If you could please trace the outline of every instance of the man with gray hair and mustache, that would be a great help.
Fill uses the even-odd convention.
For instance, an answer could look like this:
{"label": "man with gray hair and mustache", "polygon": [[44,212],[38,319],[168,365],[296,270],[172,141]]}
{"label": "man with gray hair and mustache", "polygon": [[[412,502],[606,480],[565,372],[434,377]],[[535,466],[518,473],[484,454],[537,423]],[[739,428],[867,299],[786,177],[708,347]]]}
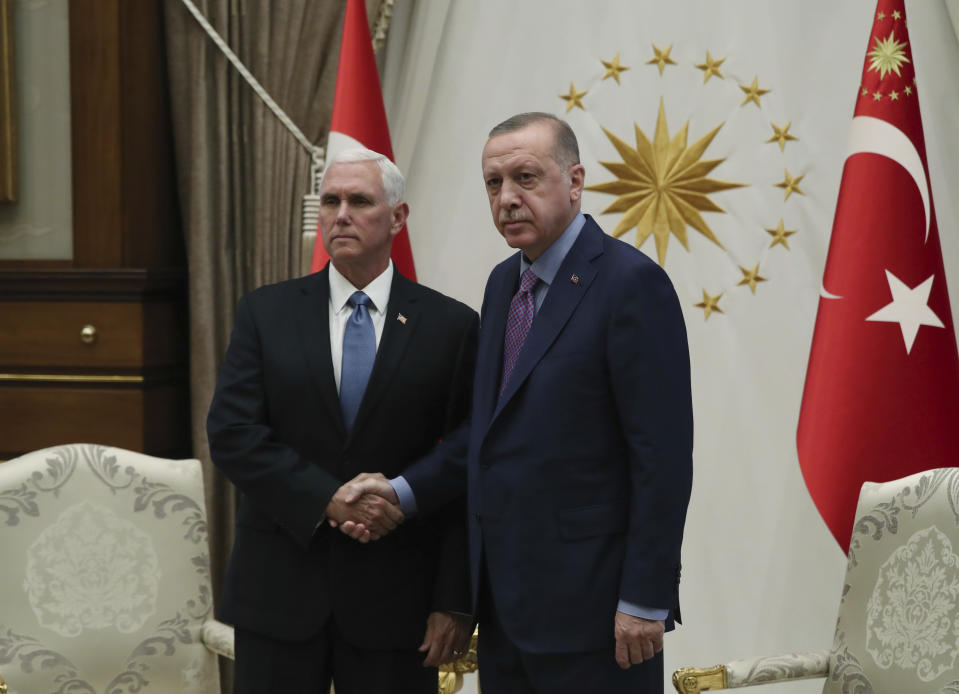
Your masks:
{"label": "man with gray hair and mustache", "polygon": [[[328,692],[332,681],[338,694],[436,694],[439,666],[466,646],[471,632],[463,495],[406,521],[398,508],[373,495],[346,502],[344,484],[365,469],[395,476],[462,423],[468,411],[475,360],[478,315],[469,307],[402,277],[392,264],[389,250],[409,214],[402,173],[388,158],[367,149],[341,151],[330,160],[319,191],[322,241],[332,261],[319,273],[257,289],[239,300],[231,342],[222,364],[207,424],[212,460],[241,491],[235,543],[218,616],[236,627],[236,692]],[[367,530],[360,544],[331,527],[345,522],[362,523]]]}
{"label": "man with gray hair and mustache", "polygon": [[[580,211],[585,173],[574,134],[567,123],[547,113],[522,113],[492,128],[482,154],[482,171],[494,224],[508,244],[519,251],[491,271],[484,296],[471,422],[391,482],[372,476],[353,482],[347,499],[372,490],[400,503],[407,516],[435,511],[467,486],[472,598],[480,624],[479,661],[483,690],[500,694],[662,693],[664,684],[662,651],[664,635],[679,619],[680,550],[692,476],[692,413],[688,346],[681,308],[666,272],[639,250],[605,234],[593,219]],[[341,530],[362,538],[363,525],[348,521]]]}

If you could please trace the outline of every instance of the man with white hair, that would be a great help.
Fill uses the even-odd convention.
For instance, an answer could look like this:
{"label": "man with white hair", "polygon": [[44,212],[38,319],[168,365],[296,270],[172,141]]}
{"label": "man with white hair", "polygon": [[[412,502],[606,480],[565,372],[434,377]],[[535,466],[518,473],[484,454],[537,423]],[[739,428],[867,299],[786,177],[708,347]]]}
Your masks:
{"label": "man with white hair", "polygon": [[[363,470],[395,476],[463,421],[469,408],[479,318],[471,308],[400,276],[389,259],[392,242],[409,216],[402,173],[388,158],[367,149],[340,152],[329,164],[320,188],[322,241],[332,261],[319,273],[258,289],[239,300],[231,342],[222,365],[207,423],[212,460],[244,494],[238,510],[236,539],[218,616],[236,626],[236,692],[328,692],[332,681],[338,694],[434,693],[437,687],[437,666],[465,646],[470,634],[467,552],[462,498],[431,515],[404,521],[400,509],[373,495],[346,504],[342,486]],[[365,542],[356,543],[332,527],[350,520],[370,529]]]}

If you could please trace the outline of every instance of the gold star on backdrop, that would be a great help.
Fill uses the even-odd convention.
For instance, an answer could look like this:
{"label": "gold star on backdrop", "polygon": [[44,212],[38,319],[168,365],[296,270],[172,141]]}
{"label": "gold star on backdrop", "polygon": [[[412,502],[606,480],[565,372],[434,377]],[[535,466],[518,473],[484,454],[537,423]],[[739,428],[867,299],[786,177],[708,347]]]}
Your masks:
{"label": "gold star on backdrop", "polygon": [[867,55],[870,60],[869,71],[878,71],[882,80],[890,71],[901,77],[901,67],[903,63],[910,62],[904,51],[907,44],[895,40],[894,31],[885,39],[876,38],[873,49]]}
{"label": "gold star on backdrop", "polygon": [[620,56],[618,53],[612,61],[601,61],[606,70],[602,78],[604,80],[612,76],[619,85],[620,81],[620,73],[629,69],[629,67],[619,64]]}
{"label": "gold star on backdrop", "polygon": [[672,44],[664,50],[660,49],[653,43],[654,57],[645,64],[655,64],[658,66],[659,74],[662,76],[666,65],[677,65],[670,57],[670,53],[672,48]]}
{"label": "gold star on backdrop", "polygon": [[724,77],[719,69],[722,64],[725,60],[725,57],[717,60],[712,58],[710,53],[707,49],[706,56],[706,61],[701,64],[695,65],[696,68],[704,71],[704,78],[703,82],[706,83],[710,77],[714,75],[724,80]]}
{"label": "gold star on backdrop", "polygon": [[799,184],[805,176],[803,175],[794,178],[789,172],[787,168],[785,171],[785,179],[781,182],[774,185],[777,187],[783,188],[785,192],[784,196],[784,200],[787,200],[794,191],[798,194],[804,195],[804,192],[799,188]]}
{"label": "gold star on backdrop", "polygon": [[718,313],[724,313],[722,309],[717,305],[724,293],[715,296],[711,296],[704,290],[702,290],[703,298],[702,302],[695,304],[695,307],[702,308],[704,311],[704,321],[708,319],[711,313],[714,311]]}
{"label": "gold star on backdrop", "polygon": [[890,92],[889,96],[891,101],[898,101],[899,97],[899,93],[894,90]]}
{"label": "gold star on backdrop", "polygon": [[581,91],[577,91],[572,81],[570,84],[570,90],[568,94],[560,94],[559,97],[567,101],[566,114],[575,106],[583,110],[585,110],[581,100],[583,96],[587,95],[587,90]]}
{"label": "gold star on backdrop", "polygon": [[881,11],[877,13],[877,18],[881,21],[885,19],[885,15],[886,16],[884,12]]}
{"label": "gold star on backdrop", "polygon": [[904,92],[906,96],[911,96],[913,92],[912,87],[907,85],[904,89]]}
{"label": "gold star on backdrop", "polygon": [[698,211],[724,212],[721,208],[709,199],[708,194],[744,186],[740,183],[710,179],[705,176],[725,160],[700,160],[722,125],[718,126],[687,148],[688,121],[670,141],[664,104],[661,99],[654,137],[651,141],[635,123],[635,149],[604,128],[606,134],[622,158],[623,162],[599,162],[619,180],[588,186],[588,190],[611,194],[619,196],[603,213],[625,212],[612,234],[618,238],[635,225],[637,232],[635,247],[640,247],[650,235],[654,236],[659,264],[664,264],[671,232],[688,251],[687,224],[722,248],[721,244]]}
{"label": "gold star on backdrop", "polygon": [[751,86],[739,85],[741,90],[746,94],[746,97],[740,105],[743,106],[751,101],[761,108],[760,97],[771,90],[765,89],[760,89],[758,86],[758,76],[754,78]]}
{"label": "gold star on backdrop", "polygon": [[759,262],[752,269],[748,269],[744,267],[740,266],[740,269],[743,274],[743,278],[737,284],[737,286],[748,285],[754,295],[757,283],[767,281],[766,279],[758,274],[759,270]]}
{"label": "gold star on backdrop", "polygon": [[900,20],[902,17],[901,13],[897,10],[894,10],[892,14],[893,19],[898,20]]}
{"label": "gold star on backdrop", "polygon": [[783,152],[787,141],[794,141],[799,139],[792,135],[788,132],[792,122],[788,122],[785,126],[780,127],[773,123],[770,124],[775,134],[767,140],[766,143],[778,142],[781,150]]}
{"label": "gold star on backdrop", "polygon": [[767,228],[765,231],[773,236],[773,239],[769,247],[770,248],[778,244],[784,245],[787,250],[789,250],[788,237],[796,233],[796,230],[789,230],[785,229],[783,219],[781,218],[776,228],[771,229]]}
{"label": "gold star on backdrop", "polygon": [[874,101],[880,101],[882,96],[882,95],[880,91],[875,91],[872,96]]}

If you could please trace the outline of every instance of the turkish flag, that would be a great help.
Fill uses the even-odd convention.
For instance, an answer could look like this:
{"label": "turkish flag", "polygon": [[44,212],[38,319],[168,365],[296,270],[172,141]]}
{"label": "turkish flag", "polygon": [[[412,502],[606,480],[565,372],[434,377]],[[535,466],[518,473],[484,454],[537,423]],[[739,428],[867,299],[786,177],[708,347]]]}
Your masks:
{"label": "turkish flag", "polygon": [[903,0],[879,0],[872,27],[832,231],[797,432],[797,445],[801,469],[810,493],[824,520],[844,551],[848,550],[860,486],[865,481],[884,482],[936,467],[959,465],[959,361],[931,192],[914,69]]}
{"label": "turkish flag", "polygon": [[[331,160],[336,153],[345,149],[362,146],[394,159],[378,72],[372,45],[364,0],[347,0],[329,137],[326,150],[326,161]],[[393,241],[391,255],[397,269],[406,277],[415,281],[416,274],[407,230],[405,226]],[[312,273],[322,269],[329,258],[322,242],[322,232],[318,227],[311,268]]]}

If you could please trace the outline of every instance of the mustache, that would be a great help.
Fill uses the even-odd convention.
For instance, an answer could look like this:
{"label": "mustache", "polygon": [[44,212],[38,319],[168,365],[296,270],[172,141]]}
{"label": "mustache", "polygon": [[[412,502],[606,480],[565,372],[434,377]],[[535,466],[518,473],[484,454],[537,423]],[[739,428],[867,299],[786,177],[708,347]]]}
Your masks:
{"label": "mustache", "polygon": [[524,211],[512,209],[506,209],[500,211],[498,219],[499,223],[502,224],[509,222],[515,222],[530,221],[528,216]]}

